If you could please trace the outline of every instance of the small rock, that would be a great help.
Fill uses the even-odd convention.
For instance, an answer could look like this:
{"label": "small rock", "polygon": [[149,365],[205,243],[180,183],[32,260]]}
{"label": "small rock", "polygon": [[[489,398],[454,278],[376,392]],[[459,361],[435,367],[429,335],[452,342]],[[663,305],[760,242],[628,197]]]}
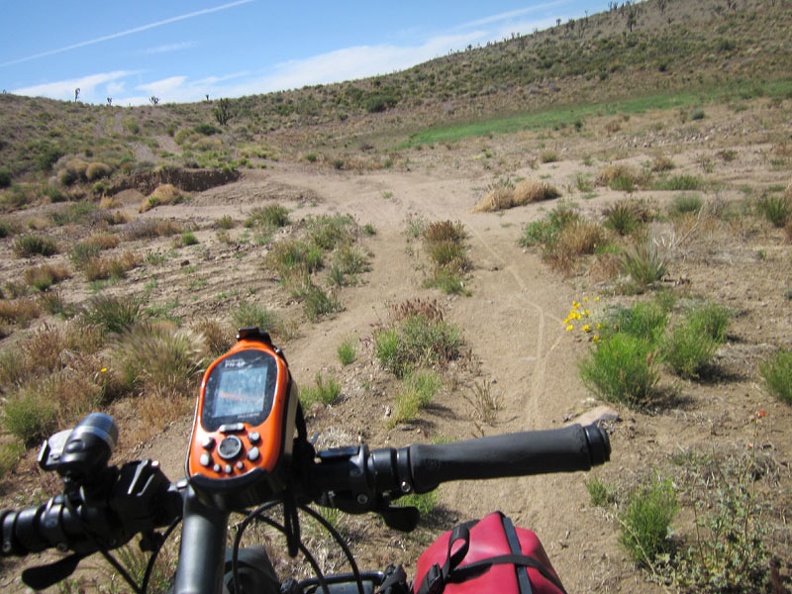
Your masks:
{"label": "small rock", "polygon": [[620,415],[615,409],[603,405],[590,410],[571,421],[573,423],[578,423],[584,426],[604,421],[616,421],[620,420]]}

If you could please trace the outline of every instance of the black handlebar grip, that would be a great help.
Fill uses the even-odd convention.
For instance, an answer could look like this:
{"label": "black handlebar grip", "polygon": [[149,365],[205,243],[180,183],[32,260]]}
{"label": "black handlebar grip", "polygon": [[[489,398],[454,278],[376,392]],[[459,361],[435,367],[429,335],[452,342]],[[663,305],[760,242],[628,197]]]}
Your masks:
{"label": "black handlebar grip", "polygon": [[576,424],[560,429],[524,432],[475,439],[440,445],[409,445],[409,461],[413,488],[418,493],[425,493],[448,481],[485,479],[587,470],[608,460],[610,456],[610,443],[606,432],[596,425],[583,426]]}

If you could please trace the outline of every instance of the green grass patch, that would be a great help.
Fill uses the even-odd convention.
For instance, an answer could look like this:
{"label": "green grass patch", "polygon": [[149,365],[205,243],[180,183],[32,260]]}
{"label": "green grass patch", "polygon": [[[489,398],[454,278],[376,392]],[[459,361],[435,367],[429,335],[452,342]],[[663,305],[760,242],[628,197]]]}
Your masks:
{"label": "green grass patch", "polygon": [[671,523],[678,509],[678,502],[675,488],[670,480],[655,479],[632,495],[625,511],[620,519],[621,531],[620,542],[636,565],[649,567],[653,565],[658,556],[671,550],[670,531]]}
{"label": "green grass patch", "polygon": [[328,406],[334,404],[340,396],[341,392],[341,387],[336,378],[331,375],[325,379],[321,372],[316,374],[315,379],[315,385],[301,388],[299,393],[299,397],[303,407],[307,410],[318,404]]}
{"label": "green grass patch", "polygon": [[781,349],[774,355],[763,362],[760,366],[760,372],[765,382],[766,389],[771,395],[792,406],[792,351],[785,349]]}

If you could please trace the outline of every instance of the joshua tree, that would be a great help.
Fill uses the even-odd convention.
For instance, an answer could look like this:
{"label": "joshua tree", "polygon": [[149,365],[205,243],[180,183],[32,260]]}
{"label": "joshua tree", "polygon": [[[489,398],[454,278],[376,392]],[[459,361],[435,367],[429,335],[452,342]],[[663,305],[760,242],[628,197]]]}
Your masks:
{"label": "joshua tree", "polygon": [[75,94],[75,100],[74,98],[75,104],[78,100],[78,99],[80,92],[80,88],[76,88],[74,92]]}
{"label": "joshua tree", "polygon": [[226,98],[222,98],[214,108],[213,113],[217,122],[222,126],[226,126],[228,122],[233,116],[230,104],[230,100]]}
{"label": "joshua tree", "polygon": [[159,97],[153,96],[152,95],[149,99],[150,103],[155,106],[159,104],[160,100]]}
{"label": "joshua tree", "polygon": [[106,100],[107,100],[107,104],[108,106],[112,106],[112,101],[113,101],[112,97],[107,97]]}

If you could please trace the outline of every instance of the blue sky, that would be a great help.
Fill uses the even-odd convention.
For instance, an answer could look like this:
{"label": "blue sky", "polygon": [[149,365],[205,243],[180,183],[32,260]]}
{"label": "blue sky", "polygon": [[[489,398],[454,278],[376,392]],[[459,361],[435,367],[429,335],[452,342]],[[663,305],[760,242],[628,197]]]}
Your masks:
{"label": "blue sky", "polygon": [[73,101],[75,88],[80,88],[80,101],[103,104],[111,96],[115,105],[145,105],[153,95],[163,102],[190,102],[210,98],[241,96],[357,79],[402,70],[447,53],[547,27],[607,9],[607,1],[557,0],[522,2],[515,0],[459,0],[440,2],[429,0],[354,1],[304,0],[140,0],[130,3],[111,0],[6,0],[0,22],[0,89],[17,94]]}

